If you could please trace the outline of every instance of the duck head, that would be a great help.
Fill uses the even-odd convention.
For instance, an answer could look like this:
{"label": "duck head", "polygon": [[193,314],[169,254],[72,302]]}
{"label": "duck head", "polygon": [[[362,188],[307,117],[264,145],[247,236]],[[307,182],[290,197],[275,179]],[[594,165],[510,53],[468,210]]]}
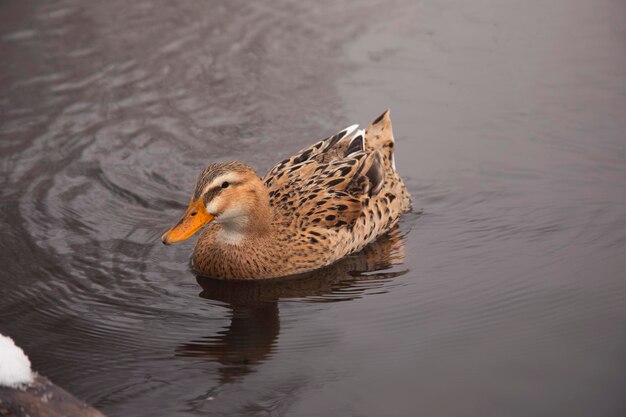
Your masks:
{"label": "duck head", "polygon": [[266,229],[270,221],[268,212],[269,204],[269,196],[266,188],[254,170],[248,165],[238,162],[211,164],[199,175],[195,189],[192,195],[187,209],[177,224],[163,234],[161,239],[164,244],[169,245],[188,239],[208,223],[214,222],[222,226],[221,236],[229,243],[237,243],[245,234],[261,232]]}

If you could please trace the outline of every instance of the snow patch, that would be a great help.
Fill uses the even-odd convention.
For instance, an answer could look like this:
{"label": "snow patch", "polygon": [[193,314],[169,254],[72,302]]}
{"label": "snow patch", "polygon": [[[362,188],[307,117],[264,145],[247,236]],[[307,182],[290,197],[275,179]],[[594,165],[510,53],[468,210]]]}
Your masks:
{"label": "snow patch", "polygon": [[0,334],[0,386],[16,387],[22,384],[29,384],[33,382],[33,378],[30,361],[21,348],[18,347],[11,338]]}

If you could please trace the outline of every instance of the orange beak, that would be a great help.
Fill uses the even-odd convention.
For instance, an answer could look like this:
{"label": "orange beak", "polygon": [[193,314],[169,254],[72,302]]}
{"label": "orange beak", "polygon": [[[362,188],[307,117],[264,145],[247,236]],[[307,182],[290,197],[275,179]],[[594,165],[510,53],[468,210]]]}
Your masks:
{"label": "orange beak", "polygon": [[191,203],[181,219],[177,224],[162,235],[161,239],[164,244],[168,245],[176,243],[187,239],[199,230],[206,224],[210,222],[214,219],[214,216],[207,212],[205,207],[200,198],[198,201]]}

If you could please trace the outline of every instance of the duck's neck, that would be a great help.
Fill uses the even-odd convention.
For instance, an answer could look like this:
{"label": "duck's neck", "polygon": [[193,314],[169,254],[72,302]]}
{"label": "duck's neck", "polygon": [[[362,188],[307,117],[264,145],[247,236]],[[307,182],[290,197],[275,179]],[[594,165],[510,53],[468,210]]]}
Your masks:
{"label": "duck's neck", "polygon": [[216,236],[217,243],[222,243],[228,245],[240,245],[246,235],[246,226],[245,222],[237,223],[224,223],[219,231]]}
{"label": "duck's neck", "polygon": [[272,229],[271,225],[274,214],[273,210],[269,204],[269,201],[257,200],[257,201],[235,216],[228,219],[224,219],[219,222],[221,228],[216,236],[216,243],[228,245],[240,245],[245,242],[252,241],[259,239],[267,239]]}
{"label": "duck's neck", "polygon": [[207,227],[201,235],[194,250],[193,261],[194,268],[204,275],[223,278],[251,278],[274,276],[280,275],[271,270],[277,265],[266,264],[268,260],[275,259],[282,253],[284,246],[276,236],[276,229],[272,226],[274,219],[274,209],[269,205],[268,201],[257,200],[257,204],[251,204],[247,206],[239,213],[228,219],[223,218],[215,225],[220,227]]}

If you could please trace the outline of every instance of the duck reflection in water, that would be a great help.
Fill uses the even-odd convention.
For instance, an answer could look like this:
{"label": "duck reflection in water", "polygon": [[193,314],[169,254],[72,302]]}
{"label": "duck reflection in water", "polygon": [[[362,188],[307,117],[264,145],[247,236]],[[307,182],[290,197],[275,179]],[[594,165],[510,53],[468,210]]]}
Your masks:
{"label": "duck reflection in water", "polygon": [[227,329],[201,339],[180,345],[175,352],[179,356],[210,359],[223,365],[219,370],[221,383],[234,382],[254,370],[255,366],[269,359],[274,349],[280,330],[280,322],[278,301],[286,299],[302,299],[306,302],[333,302],[350,300],[362,297],[370,289],[381,287],[385,281],[406,274],[408,269],[393,269],[394,265],[402,264],[404,259],[403,234],[397,226],[388,233],[359,252],[346,257],[327,267],[305,274],[277,279],[267,279],[255,281],[236,281],[210,278],[198,276],[197,281],[203,289],[199,297],[227,303],[232,312],[231,324]]}

